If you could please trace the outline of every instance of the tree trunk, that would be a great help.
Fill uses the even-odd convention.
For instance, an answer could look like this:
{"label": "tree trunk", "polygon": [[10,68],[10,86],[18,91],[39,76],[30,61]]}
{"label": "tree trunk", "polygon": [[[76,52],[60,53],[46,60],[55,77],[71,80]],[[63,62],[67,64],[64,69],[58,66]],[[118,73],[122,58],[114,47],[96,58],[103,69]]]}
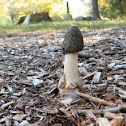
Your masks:
{"label": "tree trunk", "polygon": [[69,14],[69,5],[67,1],[67,14]]}
{"label": "tree trunk", "polygon": [[92,6],[93,12],[93,18],[94,20],[101,19],[99,14],[98,5],[98,1],[96,0],[92,0],[92,4],[93,8]]}

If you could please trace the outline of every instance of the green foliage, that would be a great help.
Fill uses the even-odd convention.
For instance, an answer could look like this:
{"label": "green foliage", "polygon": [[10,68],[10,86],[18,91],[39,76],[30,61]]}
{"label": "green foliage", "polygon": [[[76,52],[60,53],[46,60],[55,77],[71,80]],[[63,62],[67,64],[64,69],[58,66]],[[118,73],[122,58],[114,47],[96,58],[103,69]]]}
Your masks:
{"label": "green foliage", "polygon": [[30,14],[38,13],[47,11],[50,12],[52,11],[55,6],[55,5],[62,4],[60,3],[64,0],[0,0],[0,16],[10,16],[12,20],[16,17],[23,16]]}
{"label": "green foliage", "polygon": [[107,17],[111,19],[122,17],[125,17],[126,13],[126,7],[125,9],[126,5],[126,0],[99,0],[99,8],[100,12],[103,17]]}
{"label": "green foliage", "polygon": [[14,24],[11,23],[13,23],[10,18],[9,16],[3,16],[5,17],[1,16],[0,19],[0,27],[6,26],[10,26]]}
{"label": "green foliage", "polygon": [[58,15],[62,17],[66,14],[66,6],[65,6],[62,4],[57,3],[57,5],[56,3],[50,12],[50,16]]}

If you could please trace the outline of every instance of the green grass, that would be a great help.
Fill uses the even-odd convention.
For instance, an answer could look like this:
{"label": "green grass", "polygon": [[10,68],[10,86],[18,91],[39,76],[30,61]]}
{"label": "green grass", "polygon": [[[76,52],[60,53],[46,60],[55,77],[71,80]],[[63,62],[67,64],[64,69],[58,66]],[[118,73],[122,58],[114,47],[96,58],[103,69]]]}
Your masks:
{"label": "green grass", "polygon": [[107,27],[115,26],[119,26],[126,25],[126,20],[113,20],[109,21],[71,21],[55,22],[44,22],[36,24],[31,24],[26,26],[18,25],[4,26],[2,27],[1,25],[0,30],[0,34],[16,33],[27,32],[38,31],[42,31],[57,30],[63,30],[68,28],[71,24],[75,24],[79,26],[78,27],[84,30],[87,29],[93,29]]}

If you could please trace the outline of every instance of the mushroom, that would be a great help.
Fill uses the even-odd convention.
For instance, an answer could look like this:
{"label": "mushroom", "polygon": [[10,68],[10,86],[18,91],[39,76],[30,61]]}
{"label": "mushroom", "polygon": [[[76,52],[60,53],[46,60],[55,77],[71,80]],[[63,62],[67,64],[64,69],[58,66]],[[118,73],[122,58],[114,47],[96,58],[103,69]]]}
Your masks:
{"label": "mushroom", "polygon": [[80,79],[78,73],[78,52],[82,50],[83,50],[84,45],[83,41],[83,37],[80,31],[77,26],[78,25],[71,25],[66,34],[65,33],[65,38],[63,42],[63,51],[65,55],[64,68],[64,78],[65,84],[64,88],[74,88],[74,87],[76,83],[80,83]]}

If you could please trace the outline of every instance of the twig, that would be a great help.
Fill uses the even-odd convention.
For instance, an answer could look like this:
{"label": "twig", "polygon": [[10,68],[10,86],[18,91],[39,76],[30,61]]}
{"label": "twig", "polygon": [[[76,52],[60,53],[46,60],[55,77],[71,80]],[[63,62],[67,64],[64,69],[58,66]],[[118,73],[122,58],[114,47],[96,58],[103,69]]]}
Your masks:
{"label": "twig", "polygon": [[116,91],[117,89],[119,93],[125,95],[126,95],[126,91],[122,90],[121,88],[115,87]]}
{"label": "twig", "polygon": [[94,75],[97,71],[95,71],[83,77],[83,80],[90,77]]}
{"label": "twig", "polygon": [[0,95],[2,95],[9,94],[9,92],[0,91]]}
{"label": "twig", "polygon": [[119,81],[117,84],[117,85],[125,87],[123,86],[126,86],[126,82],[122,81]]}
{"label": "twig", "polygon": [[124,65],[115,65],[114,68],[117,69],[126,69],[126,64],[122,64]]}
{"label": "twig", "polygon": [[110,112],[115,113],[120,112],[120,110],[126,109],[126,105],[121,105],[121,106],[110,108],[97,110],[90,110],[84,109],[86,110],[79,109],[77,110],[79,114],[86,114],[88,110],[89,111],[90,111],[94,114],[102,114],[106,112]]}
{"label": "twig", "polygon": [[89,94],[85,94],[78,92],[76,92],[76,94],[86,99],[94,102],[97,103],[104,105],[112,106],[113,107],[117,105],[111,102],[107,101],[106,101],[102,99],[91,96]]}
{"label": "twig", "polygon": [[[102,87],[106,87],[107,85],[107,83],[102,83],[104,84],[96,84],[98,85],[93,84],[92,87],[93,88],[100,88],[101,90]],[[83,84],[82,87],[83,89],[87,89],[91,90],[91,84]]]}
{"label": "twig", "polygon": [[1,106],[0,105],[0,109],[5,109],[6,107],[15,103],[15,101],[11,101],[11,102],[6,103]]}
{"label": "twig", "polygon": [[58,113],[58,109],[56,108],[45,108],[44,111],[45,113],[50,114],[57,114]]}

